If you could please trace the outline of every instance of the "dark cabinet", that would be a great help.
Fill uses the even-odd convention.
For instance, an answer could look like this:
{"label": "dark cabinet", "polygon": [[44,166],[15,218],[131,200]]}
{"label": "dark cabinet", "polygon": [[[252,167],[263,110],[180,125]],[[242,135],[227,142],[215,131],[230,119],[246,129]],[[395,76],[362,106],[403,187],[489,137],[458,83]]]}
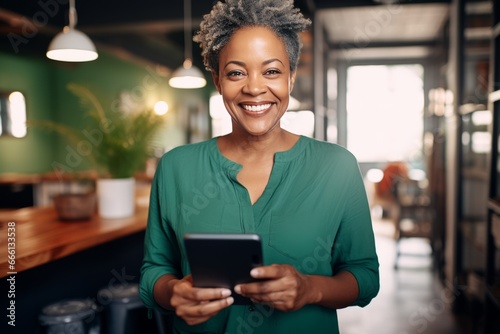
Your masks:
{"label": "dark cabinet", "polygon": [[29,207],[34,205],[34,184],[14,183],[8,183],[6,184],[0,184],[0,209],[11,209],[18,208]]}
{"label": "dark cabinet", "polygon": [[487,157],[491,146],[491,135],[488,130],[491,123],[491,112],[485,109],[482,103],[468,109],[462,108],[459,119],[461,128],[460,144],[459,179],[458,226],[457,231],[457,270],[456,281],[460,294],[464,300],[468,312],[480,310],[484,302],[484,289],[486,260],[487,197],[489,184],[488,179]]}
{"label": "dark cabinet", "polygon": [[491,62],[492,43],[491,39],[493,1],[458,0],[452,3],[452,34],[453,39],[450,64],[457,71],[450,82],[454,95],[454,113],[448,116],[448,139],[452,144],[447,147],[453,160],[448,161],[447,169],[452,175],[447,178],[450,201],[447,213],[447,243],[448,254],[454,254],[446,258],[446,277],[456,297],[452,305],[455,313],[465,318],[464,333],[482,333],[485,325],[487,261],[488,252],[487,233],[489,221],[488,200],[490,185],[490,157],[494,140],[491,130],[494,123],[493,112],[488,103]]}
{"label": "dark cabinet", "polygon": [[486,278],[485,333],[500,333],[500,219],[500,156],[499,152],[500,128],[500,1],[494,1],[493,9],[492,32],[491,42],[492,50],[490,60],[490,73],[488,103],[493,119],[491,129],[491,133],[492,137],[489,173],[490,184],[488,196],[488,217],[486,235],[486,268],[485,272]]}

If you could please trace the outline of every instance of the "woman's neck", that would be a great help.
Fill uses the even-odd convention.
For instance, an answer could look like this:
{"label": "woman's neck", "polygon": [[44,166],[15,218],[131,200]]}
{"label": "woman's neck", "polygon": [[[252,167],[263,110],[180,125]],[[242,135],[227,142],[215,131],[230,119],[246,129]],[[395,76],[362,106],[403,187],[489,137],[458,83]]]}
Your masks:
{"label": "woman's neck", "polygon": [[286,151],[292,148],[298,140],[299,136],[282,129],[276,129],[275,131],[264,136],[244,136],[235,131],[218,139],[218,143],[219,149],[223,155],[234,161],[239,162],[243,160],[252,160],[258,158],[260,159],[270,157],[274,157],[275,152]]}

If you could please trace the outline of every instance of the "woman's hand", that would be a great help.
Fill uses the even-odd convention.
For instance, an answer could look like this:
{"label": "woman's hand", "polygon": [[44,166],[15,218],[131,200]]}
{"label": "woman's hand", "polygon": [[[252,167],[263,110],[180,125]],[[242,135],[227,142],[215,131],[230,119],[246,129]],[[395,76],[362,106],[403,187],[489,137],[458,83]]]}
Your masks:
{"label": "woman's hand", "polygon": [[259,267],[252,270],[251,273],[252,277],[266,280],[262,282],[255,282],[237,285],[235,289],[236,292],[251,299],[255,303],[266,304],[276,309],[283,311],[293,311],[302,308],[304,305],[317,302],[320,298],[316,289],[313,288],[309,276],[299,273],[293,266],[281,264],[281,265],[274,264],[274,265]]}
{"label": "woman's hand", "polygon": [[189,275],[180,280],[174,280],[170,281],[172,294],[170,300],[170,305],[175,309],[176,315],[180,317],[190,325],[198,324],[206,321],[217,314],[221,310],[231,305],[234,301],[233,297],[230,297],[231,292],[229,289],[217,288],[197,288],[193,287],[192,277]]}

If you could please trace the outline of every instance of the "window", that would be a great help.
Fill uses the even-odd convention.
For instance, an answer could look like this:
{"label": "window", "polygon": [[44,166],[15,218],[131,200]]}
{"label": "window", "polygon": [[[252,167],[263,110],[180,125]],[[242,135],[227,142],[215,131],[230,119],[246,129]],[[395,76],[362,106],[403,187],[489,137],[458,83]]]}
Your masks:
{"label": "window", "polygon": [[352,66],[348,68],[347,77],[347,147],[357,158],[361,162],[396,161],[411,161],[420,160],[422,153],[423,119],[424,102],[423,79],[423,66],[416,64],[409,65],[384,65]]}

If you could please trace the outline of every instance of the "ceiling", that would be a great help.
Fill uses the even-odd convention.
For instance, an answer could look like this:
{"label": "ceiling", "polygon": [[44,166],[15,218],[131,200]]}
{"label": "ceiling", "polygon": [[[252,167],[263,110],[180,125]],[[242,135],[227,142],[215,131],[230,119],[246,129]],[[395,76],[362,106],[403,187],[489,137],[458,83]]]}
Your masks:
{"label": "ceiling", "polygon": [[[349,54],[350,58],[390,58],[425,57],[430,55],[433,47],[443,32],[443,28],[449,18],[449,3],[427,3],[425,4],[408,4],[399,6],[357,7],[349,7],[320,10],[318,16],[325,24],[325,30],[329,44],[341,58],[343,53]],[[350,49],[352,52],[337,52],[341,50]]]}
{"label": "ceiling", "polygon": [[[96,44],[98,49],[109,51],[121,57],[143,62],[158,64],[168,69],[172,69],[180,66],[184,57],[183,10],[183,0],[143,0],[139,2],[130,0],[76,0],[76,7],[78,18],[77,28],[88,34]],[[357,48],[362,41],[360,36],[364,33],[374,50],[383,46],[401,44],[407,47],[417,47],[437,39],[439,32],[448,16],[448,1],[421,1],[403,0],[389,6],[378,3],[391,0],[295,0],[295,4],[307,16],[312,18],[315,13],[321,18],[328,41],[333,47],[350,43]],[[53,37],[68,21],[68,0],[52,0],[26,1],[4,1],[0,6],[0,50],[17,54],[44,58],[47,47]],[[209,12],[214,2],[213,0],[192,0],[192,22],[194,31],[204,14]],[[199,47],[193,43],[193,55],[195,64],[201,66]]]}

